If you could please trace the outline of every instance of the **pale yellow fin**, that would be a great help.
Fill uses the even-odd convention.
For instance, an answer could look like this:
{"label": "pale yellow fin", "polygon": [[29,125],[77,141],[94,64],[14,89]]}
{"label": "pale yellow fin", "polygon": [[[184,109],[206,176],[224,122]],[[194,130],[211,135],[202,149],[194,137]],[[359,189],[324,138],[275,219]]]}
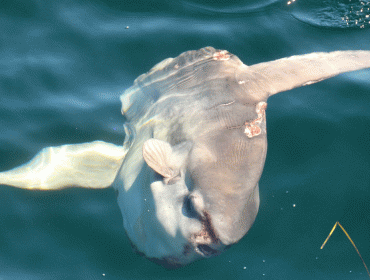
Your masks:
{"label": "pale yellow fin", "polygon": [[100,141],[95,142],[71,145],[65,145],[57,147],[49,147],[42,150],[28,163],[8,171],[0,173],[0,184],[7,185],[27,189],[53,190],[69,187],[100,188],[109,187],[113,182],[126,154],[127,150],[122,147]]}

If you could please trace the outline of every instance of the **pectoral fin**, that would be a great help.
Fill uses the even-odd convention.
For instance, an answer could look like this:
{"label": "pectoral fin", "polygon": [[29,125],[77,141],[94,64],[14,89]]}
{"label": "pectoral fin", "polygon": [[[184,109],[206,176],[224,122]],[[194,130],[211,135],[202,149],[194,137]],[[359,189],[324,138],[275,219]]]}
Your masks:
{"label": "pectoral fin", "polygon": [[122,147],[100,141],[95,142],[46,148],[40,151],[29,163],[6,172],[0,172],[0,184],[8,185],[26,189],[53,190],[69,187],[100,188],[105,188],[110,186],[113,182],[126,154],[127,150]]}
{"label": "pectoral fin", "polygon": [[143,157],[147,164],[156,172],[166,178],[171,178],[176,176],[176,170],[173,170],[170,165],[170,159],[172,152],[172,148],[170,144],[166,142],[156,139],[148,139],[143,145]]}
{"label": "pectoral fin", "polygon": [[[270,96],[277,93],[298,87],[315,83],[337,75],[341,73],[358,70],[370,67],[370,51],[336,51],[328,53],[315,53],[279,59],[274,61],[256,64],[246,68],[246,76],[249,72],[252,78],[254,76],[266,81],[263,83],[249,83],[248,86],[255,86],[254,92],[266,92]],[[242,84],[244,79],[240,78]]]}
{"label": "pectoral fin", "polygon": [[173,147],[167,142],[156,139],[150,139],[144,142],[143,149],[143,157],[146,162],[153,170],[167,179],[171,179],[177,176],[180,172],[181,167],[183,166],[188,156],[189,152],[192,147],[192,143],[188,141],[183,142]]}

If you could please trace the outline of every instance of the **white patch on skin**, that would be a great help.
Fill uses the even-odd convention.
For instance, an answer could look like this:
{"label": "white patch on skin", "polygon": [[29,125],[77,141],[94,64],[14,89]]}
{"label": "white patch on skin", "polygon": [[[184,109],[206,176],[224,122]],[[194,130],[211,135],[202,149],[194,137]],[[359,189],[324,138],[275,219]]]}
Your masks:
{"label": "white patch on skin", "polygon": [[265,102],[259,102],[256,107],[256,111],[258,115],[257,119],[254,120],[250,122],[247,122],[245,123],[246,127],[244,132],[247,136],[249,138],[260,135],[264,129],[260,127],[265,118],[265,111],[267,107],[267,103]]}

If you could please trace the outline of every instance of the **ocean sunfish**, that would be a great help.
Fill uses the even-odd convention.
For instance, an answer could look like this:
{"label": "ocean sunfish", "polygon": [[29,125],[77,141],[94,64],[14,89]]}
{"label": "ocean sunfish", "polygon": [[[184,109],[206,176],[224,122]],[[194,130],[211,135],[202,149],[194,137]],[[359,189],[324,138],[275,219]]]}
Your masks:
{"label": "ocean sunfish", "polygon": [[339,51],[327,53],[311,53],[248,66],[243,64],[238,57],[224,50],[216,50],[210,46],[196,51],[187,51],[174,58],[169,58],[154,66],[149,72],[138,77],[132,86],[121,95],[122,113],[128,121],[124,124],[126,135],[123,147],[100,141],[88,143],[45,148],[28,163],[12,170],[0,173],[0,184],[33,190],[56,190],[69,187],[78,187],[95,189],[113,187],[118,193],[117,199],[122,215],[124,228],[135,250],[149,259],[169,268],[176,268],[201,258],[216,256],[241,239],[251,227],[257,215],[260,201],[258,184],[264,165],[267,147],[265,111],[268,97],[277,93],[317,82],[342,73],[370,67],[370,51]]}

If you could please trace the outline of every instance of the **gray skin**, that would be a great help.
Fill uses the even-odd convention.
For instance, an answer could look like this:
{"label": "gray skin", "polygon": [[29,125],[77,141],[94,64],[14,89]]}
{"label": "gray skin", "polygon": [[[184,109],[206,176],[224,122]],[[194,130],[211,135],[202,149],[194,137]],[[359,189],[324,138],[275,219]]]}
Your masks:
{"label": "gray skin", "polygon": [[125,125],[126,137],[123,147],[99,141],[90,143],[47,148],[43,150],[29,163],[7,172],[0,173],[0,183],[22,188],[46,190],[70,187],[100,188],[113,187],[118,191],[118,203],[122,213],[124,228],[135,250],[146,257],[168,268],[176,268],[200,258],[216,256],[243,237],[251,227],[258,213],[259,195],[258,183],[263,169],[267,150],[266,121],[265,111],[268,97],[279,92],[314,83],[341,73],[370,67],[370,51],[343,51],[328,53],[312,53],[249,66],[244,65],[235,55],[208,47],[195,51],[188,51],[173,59],[169,58],[153,67],[149,72],[138,77],[131,88],[127,89],[121,97],[123,114],[128,121]]}

